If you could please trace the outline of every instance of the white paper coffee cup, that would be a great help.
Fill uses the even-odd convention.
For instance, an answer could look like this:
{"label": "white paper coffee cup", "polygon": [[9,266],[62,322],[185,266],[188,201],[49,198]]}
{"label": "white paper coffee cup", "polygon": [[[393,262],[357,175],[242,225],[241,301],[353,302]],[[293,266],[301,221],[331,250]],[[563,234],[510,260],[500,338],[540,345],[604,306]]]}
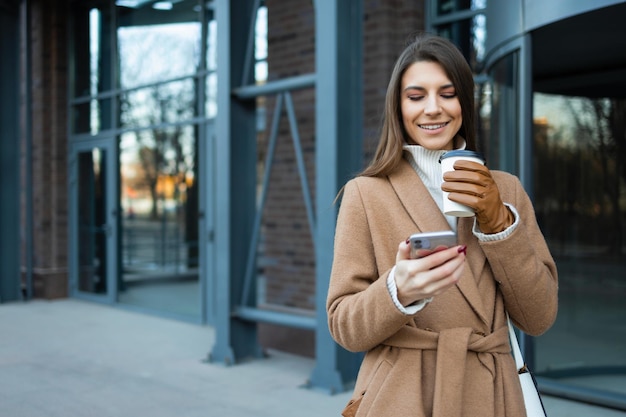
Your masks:
{"label": "white paper coffee cup", "polygon": [[[476,162],[484,165],[485,161],[483,155],[478,152],[467,150],[455,150],[444,153],[440,158],[440,160],[442,171],[442,179],[444,173],[450,171],[454,170],[453,166],[456,161],[461,160],[467,160]],[[448,192],[443,191],[443,210],[444,214],[457,217],[470,217],[475,215],[474,210],[470,207],[461,204],[448,199]]]}

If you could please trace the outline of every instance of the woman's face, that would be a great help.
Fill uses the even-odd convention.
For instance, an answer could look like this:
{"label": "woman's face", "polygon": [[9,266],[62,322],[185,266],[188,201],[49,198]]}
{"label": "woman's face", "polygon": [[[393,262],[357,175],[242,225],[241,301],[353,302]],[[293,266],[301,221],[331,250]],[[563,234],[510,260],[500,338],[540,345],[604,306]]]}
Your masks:
{"label": "woman's face", "polygon": [[454,138],[462,124],[462,117],[461,106],[454,87],[440,64],[434,62],[422,61],[414,63],[408,67],[403,76],[401,82],[400,101],[403,124],[408,136],[409,143],[416,144],[431,150],[447,150],[454,149]]}

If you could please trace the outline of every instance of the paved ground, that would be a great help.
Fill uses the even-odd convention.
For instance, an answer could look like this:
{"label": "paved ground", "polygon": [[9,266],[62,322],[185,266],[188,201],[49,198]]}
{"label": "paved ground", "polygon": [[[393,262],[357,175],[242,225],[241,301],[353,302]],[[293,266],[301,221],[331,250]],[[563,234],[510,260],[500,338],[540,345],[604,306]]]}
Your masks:
{"label": "paved ground", "polygon": [[[271,352],[270,357],[230,367],[205,363],[204,359],[212,346],[214,334],[212,328],[170,320],[78,300],[66,299],[57,301],[38,301],[0,304],[0,417],[213,417],[301,417],[338,416],[349,396],[348,392],[332,396],[302,387],[314,366],[313,360],[279,352]],[[549,417],[625,417],[626,413],[549,397],[544,398]]]}

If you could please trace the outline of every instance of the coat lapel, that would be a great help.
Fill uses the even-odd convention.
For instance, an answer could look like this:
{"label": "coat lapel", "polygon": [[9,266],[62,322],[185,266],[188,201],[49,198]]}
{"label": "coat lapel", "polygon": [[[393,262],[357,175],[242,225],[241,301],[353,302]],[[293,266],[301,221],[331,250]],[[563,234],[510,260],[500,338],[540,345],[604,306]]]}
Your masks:
{"label": "coat lapel", "polygon": [[[389,176],[389,180],[399,200],[417,228],[417,232],[451,230],[448,222],[425,186],[415,171],[404,158],[398,168]],[[456,285],[472,308],[484,323],[489,324],[475,277],[480,277],[485,258],[477,240],[472,233],[473,218],[460,218],[458,224],[459,243],[467,245],[467,260],[468,264],[462,277]]]}
{"label": "coat lapel", "polygon": [[460,218],[457,225],[457,233],[460,243],[465,244],[467,248],[466,267],[462,276],[457,285],[463,295],[476,313],[485,324],[490,325],[490,321],[487,316],[485,311],[482,297],[479,288],[479,282],[486,259],[480,246],[477,238],[473,235],[472,230],[474,217],[468,218]]}
{"label": "coat lapel", "polygon": [[417,227],[417,232],[422,232],[446,230],[451,230],[447,221],[416,172],[404,158],[397,169],[389,177],[390,182],[406,211]]}

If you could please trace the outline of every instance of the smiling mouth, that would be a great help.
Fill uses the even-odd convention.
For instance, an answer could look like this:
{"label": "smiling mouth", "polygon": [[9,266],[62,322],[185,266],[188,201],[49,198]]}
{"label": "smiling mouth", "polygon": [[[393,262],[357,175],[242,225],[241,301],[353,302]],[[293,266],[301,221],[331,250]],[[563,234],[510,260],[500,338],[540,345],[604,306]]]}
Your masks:
{"label": "smiling mouth", "polygon": [[420,128],[428,130],[436,130],[446,126],[449,122],[445,122],[445,123],[436,124],[426,125],[418,125]]}

